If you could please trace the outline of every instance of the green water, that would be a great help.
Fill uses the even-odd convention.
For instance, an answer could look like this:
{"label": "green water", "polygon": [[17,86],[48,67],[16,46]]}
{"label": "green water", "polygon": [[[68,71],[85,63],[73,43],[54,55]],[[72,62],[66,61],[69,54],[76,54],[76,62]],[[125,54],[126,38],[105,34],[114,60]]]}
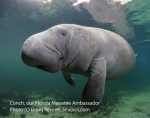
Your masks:
{"label": "green water", "polygon": [[[101,108],[99,109],[98,113],[77,113],[68,113],[74,115],[74,117],[83,117],[87,115],[94,118],[111,118],[111,111],[119,101],[123,94],[117,94],[121,91],[136,93],[141,93],[149,90],[150,86],[150,62],[149,64],[150,56],[150,4],[150,0],[134,0],[130,2],[123,6],[123,12],[125,15],[126,24],[133,30],[127,30],[130,32],[134,32],[134,34],[128,34],[124,35],[117,30],[113,24],[114,23],[106,22],[106,23],[94,20],[92,15],[89,12],[81,3],[80,7],[81,11],[76,10],[74,6],[72,6],[73,3],[68,0],[54,0],[50,3],[46,3],[40,2],[36,0],[0,0],[0,67],[0,118],[11,117],[10,104],[10,101],[19,101],[30,102],[34,101],[39,100],[39,101],[48,96],[53,97],[55,101],[80,101],[81,97],[82,91],[88,79],[79,75],[73,75],[75,82],[76,86],[74,88],[66,83],[61,72],[55,73],[49,73],[33,68],[26,66],[22,61],[20,55],[22,45],[25,40],[30,36],[36,33],[47,29],[55,25],[65,23],[71,23],[86,26],[97,27],[102,28],[113,31],[123,36],[130,44],[133,49],[137,55],[137,59],[135,67],[125,76],[119,79],[111,81],[107,81],[106,84],[105,93]],[[28,113],[21,113],[20,118],[28,118]],[[46,112],[45,114],[39,113],[40,117],[45,117],[49,114],[52,114]],[[13,106],[17,108],[24,107],[31,107],[31,105],[27,106]],[[54,115],[54,118],[63,118],[63,115],[60,116]],[[147,113],[146,118],[150,118],[150,114]],[[146,114],[146,110],[145,112],[139,112],[142,114]],[[125,118],[130,118],[127,114]],[[34,97],[30,95],[34,93]],[[150,105],[149,101],[146,102]],[[125,27],[121,27],[122,30]],[[64,107],[70,107],[69,105]],[[14,118],[18,118],[16,115]],[[49,101],[52,99],[48,99]],[[108,110],[108,106],[110,107]],[[67,112],[64,114],[68,114]],[[34,116],[34,112],[32,115]]]}

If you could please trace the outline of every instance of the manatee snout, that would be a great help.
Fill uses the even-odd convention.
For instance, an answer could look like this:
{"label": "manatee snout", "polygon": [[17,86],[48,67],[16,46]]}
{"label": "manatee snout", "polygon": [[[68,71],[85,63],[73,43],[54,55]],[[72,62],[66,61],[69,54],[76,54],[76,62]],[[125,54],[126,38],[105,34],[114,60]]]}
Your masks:
{"label": "manatee snout", "polygon": [[37,65],[38,64],[37,60],[38,61],[37,59],[36,62],[34,56],[36,55],[35,52],[33,56],[33,51],[35,50],[31,49],[33,44],[31,40],[27,39],[24,43],[22,47],[21,54],[22,61],[29,66],[33,66],[33,67]]}
{"label": "manatee snout", "polygon": [[34,36],[29,37],[24,43],[22,47],[21,54],[22,61],[27,65],[32,67],[36,67],[42,70],[49,72],[56,72],[60,70],[61,68],[62,63],[60,59],[57,57],[59,57],[55,50],[53,46],[49,45],[47,47],[47,44],[43,41],[45,40],[42,40],[38,39],[37,35],[32,35]]}

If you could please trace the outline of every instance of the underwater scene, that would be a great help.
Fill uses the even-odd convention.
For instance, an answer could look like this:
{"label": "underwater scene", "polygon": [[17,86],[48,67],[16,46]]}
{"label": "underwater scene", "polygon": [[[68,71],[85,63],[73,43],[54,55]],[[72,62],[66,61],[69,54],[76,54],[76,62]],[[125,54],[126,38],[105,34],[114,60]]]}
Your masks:
{"label": "underwater scene", "polygon": [[[150,118],[150,62],[147,60],[150,60],[150,0],[0,0],[0,118]],[[79,31],[91,27],[105,29],[98,31],[95,35],[99,38],[103,40],[107,37],[113,38],[116,36],[120,41],[122,36],[127,41],[134,51],[131,55],[133,60],[130,59],[126,53],[120,51],[118,55],[123,56],[120,63],[124,60],[128,60],[119,67],[116,66],[108,70],[113,60],[112,56],[115,57],[112,53],[115,48],[107,44],[104,46],[103,44],[98,48],[100,53],[103,53],[103,47],[109,49],[105,55],[108,57],[107,69],[105,61],[101,60],[100,61],[105,63],[98,63],[96,67],[99,68],[101,73],[91,69],[92,72],[90,76],[89,73],[80,74],[80,68],[75,66],[73,71],[79,73],[79,74],[71,73],[72,78],[73,76],[74,82],[71,78],[69,73],[61,72],[64,67],[62,63],[68,63],[64,66],[72,66],[73,61],[67,62],[62,62],[64,57],[60,57],[60,61],[55,64],[47,67],[43,66],[46,62],[39,62],[40,59],[44,59],[49,63],[56,62],[56,53],[60,56],[60,52],[52,49],[53,45],[61,49],[62,52],[66,51],[63,46],[69,44],[60,41],[56,42],[54,35],[58,37],[59,28],[60,24],[70,24],[68,25],[61,25],[67,27],[69,32],[78,27],[75,34],[71,33],[61,33],[61,37],[71,35],[74,40],[68,49],[77,50],[77,53],[68,52],[68,55],[72,55],[75,57],[67,57],[73,60],[77,56],[79,52],[82,53],[79,57],[84,57],[85,61],[76,60],[76,63],[82,67],[88,66],[86,62],[90,59],[94,60],[95,56],[93,56],[95,47],[94,46],[87,50],[89,40],[82,42],[79,40],[80,36],[78,33],[85,34],[83,39],[91,39],[90,35],[94,35],[95,30],[91,30],[93,34],[89,35],[89,32]],[[33,44],[33,41],[25,41],[28,39],[38,38],[34,41],[43,44],[41,34],[33,35],[46,30],[53,32],[47,36],[52,36],[52,43],[44,43],[45,48],[44,49],[40,46],[36,49],[36,45],[32,44],[28,46],[28,42]],[[107,72],[107,75],[103,74],[103,71],[112,70],[116,72],[118,68],[121,69],[126,66],[128,73],[124,74],[124,76],[120,76],[115,79],[101,82],[102,78],[111,77],[111,72]],[[29,52],[34,52],[29,56],[34,56],[36,53],[36,57],[25,59]],[[46,49],[51,50],[50,60],[43,53],[49,54]],[[94,73],[99,73],[98,75],[102,76],[100,79],[94,78]],[[96,110],[94,104],[101,104]],[[48,29],[55,26],[59,25],[57,29]],[[67,72],[72,72],[71,68],[67,68]],[[86,106],[84,101],[92,103]],[[134,66],[132,69],[129,69],[128,65]],[[94,65],[88,69],[90,73],[90,68],[94,68],[96,66]],[[62,31],[67,32],[63,26]],[[111,37],[111,32],[116,32]],[[109,30],[110,32],[106,33],[105,30]],[[135,65],[134,64],[134,59],[136,58]],[[95,89],[96,87],[100,87],[100,89]],[[117,41],[114,46],[118,44]],[[118,70],[120,75],[122,73]],[[42,53],[39,52],[43,49]],[[80,42],[83,44],[80,46]],[[93,45],[96,45],[94,41]]]}

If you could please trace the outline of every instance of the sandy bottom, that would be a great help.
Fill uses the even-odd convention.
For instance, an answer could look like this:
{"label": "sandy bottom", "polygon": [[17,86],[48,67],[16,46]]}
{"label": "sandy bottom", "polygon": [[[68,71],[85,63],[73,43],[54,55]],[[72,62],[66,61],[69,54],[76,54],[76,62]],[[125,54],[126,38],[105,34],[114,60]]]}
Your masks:
{"label": "sandy bottom", "polygon": [[[51,105],[47,106],[41,105],[37,105],[33,104],[32,107],[40,109],[41,108],[47,107],[52,108],[59,108],[61,109],[61,113],[58,109],[58,111],[54,111],[44,112],[43,113],[36,111],[38,112],[27,112],[29,113],[24,112],[20,112],[14,111],[10,112],[9,116],[5,116],[5,117],[0,116],[0,118],[80,118],[78,117],[87,118],[150,118],[150,89],[146,89],[146,91],[135,92],[123,91],[119,91],[119,92],[114,94],[110,96],[104,95],[108,97],[104,97],[103,102],[101,106],[98,111],[94,112],[86,112],[85,109],[81,112],[70,112],[62,111],[63,108],[78,108],[80,109],[84,107],[80,106],[65,106],[59,105],[53,106]],[[52,96],[54,95],[50,95],[43,98],[40,98],[40,95],[33,93],[29,95],[31,96],[30,97],[34,99],[39,98],[36,100],[40,101],[44,101],[43,100],[47,101],[47,100],[51,101],[54,100],[55,102],[55,97]]]}

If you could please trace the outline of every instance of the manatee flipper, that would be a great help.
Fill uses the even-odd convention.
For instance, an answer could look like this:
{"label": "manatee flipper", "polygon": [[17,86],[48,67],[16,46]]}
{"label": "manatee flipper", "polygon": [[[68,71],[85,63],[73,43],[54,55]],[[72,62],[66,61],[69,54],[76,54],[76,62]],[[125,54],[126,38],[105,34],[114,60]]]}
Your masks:
{"label": "manatee flipper", "polygon": [[73,86],[75,86],[75,84],[74,80],[71,76],[71,73],[70,73],[66,71],[62,70],[63,75],[68,84],[69,84]]}
{"label": "manatee flipper", "polygon": [[[92,63],[89,70],[90,74],[88,81],[86,84],[82,94],[82,101],[85,102],[101,102],[103,97],[105,84],[106,72],[106,60],[103,58],[95,58],[92,62]],[[85,105],[85,107],[90,108],[90,111],[96,111],[99,107],[99,105]]]}

